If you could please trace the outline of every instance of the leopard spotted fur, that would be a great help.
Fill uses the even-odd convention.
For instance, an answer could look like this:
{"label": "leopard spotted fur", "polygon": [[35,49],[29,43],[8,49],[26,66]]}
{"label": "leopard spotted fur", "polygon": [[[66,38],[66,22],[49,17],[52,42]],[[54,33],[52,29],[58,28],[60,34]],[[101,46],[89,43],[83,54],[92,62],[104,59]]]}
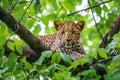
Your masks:
{"label": "leopard spotted fur", "polygon": [[47,48],[53,51],[58,52],[62,52],[68,55],[70,55],[73,60],[75,60],[79,58],[80,58],[81,55],[86,53],[85,52],[85,51],[80,40],[79,41],[81,31],[83,30],[85,22],[84,24],[84,21],[79,21],[81,22],[75,23],[70,21],[62,23],[58,21],[55,21],[54,24],[57,31],[58,32],[52,35],[39,35],[38,37]]}

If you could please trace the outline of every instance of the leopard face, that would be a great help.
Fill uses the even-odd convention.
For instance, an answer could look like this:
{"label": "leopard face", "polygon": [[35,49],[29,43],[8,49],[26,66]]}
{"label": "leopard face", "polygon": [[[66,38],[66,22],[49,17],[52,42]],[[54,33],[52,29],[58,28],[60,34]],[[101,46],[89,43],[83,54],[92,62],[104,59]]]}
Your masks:
{"label": "leopard face", "polygon": [[80,34],[83,28],[84,28],[84,23],[85,25],[84,21],[81,21],[77,23],[72,22],[68,22],[62,23],[58,21],[55,21],[54,24],[57,31],[57,36],[59,40],[59,47],[69,48],[67,49],[72,48],[74,48],[78,43],[80,36]]}

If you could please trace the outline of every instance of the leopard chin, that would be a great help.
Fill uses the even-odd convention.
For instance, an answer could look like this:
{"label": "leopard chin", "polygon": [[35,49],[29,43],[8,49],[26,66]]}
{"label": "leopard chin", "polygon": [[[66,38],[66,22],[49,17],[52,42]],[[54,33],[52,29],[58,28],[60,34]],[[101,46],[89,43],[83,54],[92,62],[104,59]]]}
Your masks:
{"label": "leopard chin", "polygon": [[74,48],[78,45],[77,41],[76,44],[74,41],[73,43],[69,44],[71,43],[65,44],[64,43],[64,47],[70,49],[70,48]]}
{"label": "leopard chin", "polygon": [[65,48],[70,49],[68,48],[72,48],[72,45],[65,45]]}
{"label": "leopard chin", "polygon": [[72,44],[66,44],[63,42],[61,42],[59,46],[62,47],[67,48],[65,49],[69,49],[72,48]]}

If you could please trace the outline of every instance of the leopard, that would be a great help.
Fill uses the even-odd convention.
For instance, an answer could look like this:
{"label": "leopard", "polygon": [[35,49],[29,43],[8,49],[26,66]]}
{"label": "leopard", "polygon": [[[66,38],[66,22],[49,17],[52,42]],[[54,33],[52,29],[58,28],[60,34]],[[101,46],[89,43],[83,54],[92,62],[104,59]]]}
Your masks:
{"label": "leopard", "polygon": [[67,55],[71,55],[70,56],[72,60],[76,60],[78,59],[86,53],[86,52],[81,42],[80,38],[80,34],[81,32],[84,28],[85,23],[84,21],[80,21],[76,23],[71,21],[67,21],[63,23],[60,21],[56,20],[55,22],[54,20],[54,24],[56,31],[56,33],[47,35],[39,35],[38,37],[41,42],[50,50],[54,52],[61,52]]}

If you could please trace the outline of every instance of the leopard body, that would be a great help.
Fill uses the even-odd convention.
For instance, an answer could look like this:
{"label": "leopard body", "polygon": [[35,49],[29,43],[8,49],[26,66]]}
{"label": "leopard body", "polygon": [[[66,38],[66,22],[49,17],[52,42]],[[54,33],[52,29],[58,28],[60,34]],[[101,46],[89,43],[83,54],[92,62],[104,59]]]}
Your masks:
{"label": "leopard body", "polygon": [[81,57],[81,55],[85,54],[85,51],[80,40],[80,34],[83,28],[84,28],[84,23],[85,25],[84,21],[79,21],[81,22],[75,23],[70,21],[62,23],[58,21],[55,21],[54,24],[57,31],[57,33],[50,35],[39,35],[38,37],[45,46],[49,49],[56,52],[62,52],[68,55],[70,55],[73,60],[75,60]]}

